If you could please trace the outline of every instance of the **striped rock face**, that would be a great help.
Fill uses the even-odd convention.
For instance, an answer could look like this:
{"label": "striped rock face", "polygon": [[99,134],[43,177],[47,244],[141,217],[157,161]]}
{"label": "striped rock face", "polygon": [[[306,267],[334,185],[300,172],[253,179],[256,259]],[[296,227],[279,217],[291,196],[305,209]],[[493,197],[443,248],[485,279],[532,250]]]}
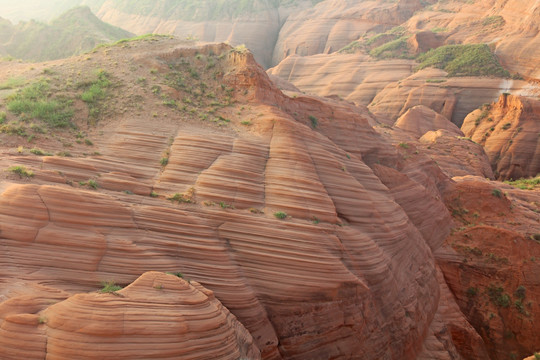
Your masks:
{"label": "striped rock face", "polygon": [[[34,145],[58,155],[42,156],[6,144],[0,165],[5,170],[16,164],[26,169],[6,171],[0,185],[0,359],[71,359],[78,356],[93,359],[206,359],[210,358],[319,359],[371,359],[414,358],[437,359],[464,356],[482,358],[487,354],[483,340],[460,311],[433,254],[441,250],[453,224],[442,195],[457,185],[426,155],[410,153],[387,133],[373,129],[377,122],[366,109],[341,101],[298,95],[289,97],[278,90],[248,52],[223,45],[198,45],[160,37],[98,50],[87,58],[76,58],[56,64],[55,74],[69,74],[102,68],[110,72],[111,86],[99,121],[89,125],[89,111],[79,100],[80,110],[74,116],[90,141],[84,141],[68,130],[57,137],[38,137]],[[191,283],[164,272],[181,273]],[[4,134],[3,145],[17,140]],[[70,158],[62,145],[69,140]],[[125,289],[110,289],[113,281]],[[23,73],[23,65],[9,65]]]}

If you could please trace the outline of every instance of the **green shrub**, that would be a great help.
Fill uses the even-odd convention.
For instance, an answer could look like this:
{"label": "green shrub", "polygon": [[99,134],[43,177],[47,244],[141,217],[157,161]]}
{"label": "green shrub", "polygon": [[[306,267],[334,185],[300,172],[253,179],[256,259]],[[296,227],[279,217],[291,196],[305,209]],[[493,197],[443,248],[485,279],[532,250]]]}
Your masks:
{"label": "green shrub", "polygon": [[97,189],[99,186],[97,182],[95,180],[91,179],[89,180],[88,180],[86,184],[91,188],[93,189]]}
{"label": "green shrub", "polygon": [[482,21],[482,25],[485,26],[490,26],[494,28],[496,28],[504,25],[505,23],[504,17],[496,15],[498,16],[491,16],[486,18]]}
{"label": "green shrub", "polygon": [[190,196],[187,195],[182,193],[175,193],[175,194],[167,198],[167,199],[172,201],[175,202],[175,201],[181,203],[191,203],[193,202]]}
{"label": "green shrub", "polygon": [[360,42],[356,41],[353,41],[338,51],[338,53],[349,54],[355,53],[358,48],[359,50],[362,46]]}
{"label": "green shrub", "polygon": [[28,170],[25,166],[19,165],[15,166],[13,166],[8,168],[7,171],[11,172],[15,174],[19,175],[20,178],[26,177],[27,178],[33,177],[34,175],[34,173],[30,170]]}
{"label": "green shrub", "polygon": [[492,195],[498,198],[501,198],[502,194],[501,190],[497,189],[493,189],[492,191]]}
{"label": "green shrub", "polygon": [[514,294],[518,299],[523,300],[525,298],[526,294],[526,288],[522,285],[520,285],[516,290]]}
{"label": "green shrub", "polygon": [[280,211],[278,211],[273,214],[276,218],[280,219],[284,219],[288,216],[287,213]]}
{"label": "green shrub", "polygon": [[408,51],[408,43],[407,45],[408,36],[404,36],[397,39],[388,42],[382,45],[371,50],[369,54],[374,57],[379,59],[396,58],[403,58],[407,59],[412,58]]}
{"label": "green shrub", "polygon": [[479,290],[475,287],[469,287],[466,292],[466,294],[467,296],[472,298],[473,297],[477,295],[478,291]]}
{"label": "green shrub", "polygon": [[501,307],[506,308],[510,306],[511,300],[509,295],[505,293],[503,288],[499,286],[499,287],[492,285],[490,285],[487,290],[488,290],[488,295],[491,301],[496,305]]}
{"label": "green shrub", "polygon": [[479,76],[510,77],[510,73],[501,66],[497,58],[491,51],[488,45],[484,44],[470,44],[466,45],[446,45],[429,51],[417,57],[417,61],[421,64],[416,69],[420,70],[427,67],[436,67],[445,70],[449,76]]}
{"label": "green shrub", "polygon": [[168,157],[162,157],[160,161],[161,166],[165,166],[168,165],[169,159]]}
{"label": "green shrub", "polygon": [[108,73],[103,70],[98,70],[96,73],[96,79],[89,83],[84,84],[86,90],[81,94],[81,98],[84,102],[88,104],[90,116],[94,118],[98,117],[101,111],[101,102],[106,99],[108,93],[107,90],[111,85],[110,76]]}
{"label": "green shrub", "polygon": [[151,197],[155,198],[159,196],[155,191],[153,191],[150,193],[150,197]]}
{"label": "green shrub", "polygon": [[30,153],[40,156],[50,156],[53,154],[45,152],[43,150],[36,148],[34,148],[30,150],[29,149]]}
{"label": "green shrub", "polygon": [[71,120],[73,116],[72,101],[68,99],[58,97],[56,98],[51,98],[51,92],[49,84],[44,79],[20,90],[15,94],[11,96],[7,99],[7,109],[14,114],[28,118],[32,118],[42,120],[52,127],[64,127],[71,126]]}
{"label": "green shrub", "polygon": [[537,187],[540,186],[540,175],[539,175],[534,178],[526,179],[525,178],[511,181],[506,181],[504,182],[508,184],[525,190],[525,189],[532,190]]}
{"label": "green shrub", "polygon": [[110,281],[101,283],[102,287],[103,288],[99,291],[102,293],[113,293],[122,289],[122,287],[114,283],[116,282],[113,281]]}
{"label": "green shrub", "polygon": [[166,274],[173,275],[180,278],[184,278],[184,275],[180,272],[166,272]]}
{"label": "green shrub", "polygon": [[7,114],[4,112],[0,112],[0,124],[6,123],[5,122],[7,118]]}
{"label": "green shrub", "polygon": [[315,116],[311,115],[308,116],[308,117],[311,123],[311,125],[313,129],[317,128],[318,124],[318,120]]}

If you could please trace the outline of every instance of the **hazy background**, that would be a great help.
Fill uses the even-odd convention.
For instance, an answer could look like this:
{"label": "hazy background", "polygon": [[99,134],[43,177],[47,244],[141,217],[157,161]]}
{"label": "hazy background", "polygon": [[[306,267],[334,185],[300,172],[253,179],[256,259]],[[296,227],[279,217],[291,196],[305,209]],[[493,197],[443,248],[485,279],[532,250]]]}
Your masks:
{"label": "hazy background", "polygon": [[101,7],[105,0],[0,0],[0,18],[9,19],[12,23],[16,23],[22,20],[25,21],[33,19],[47,22],[60,15],[64,12],[78,5],[88,5],[94,12]]}

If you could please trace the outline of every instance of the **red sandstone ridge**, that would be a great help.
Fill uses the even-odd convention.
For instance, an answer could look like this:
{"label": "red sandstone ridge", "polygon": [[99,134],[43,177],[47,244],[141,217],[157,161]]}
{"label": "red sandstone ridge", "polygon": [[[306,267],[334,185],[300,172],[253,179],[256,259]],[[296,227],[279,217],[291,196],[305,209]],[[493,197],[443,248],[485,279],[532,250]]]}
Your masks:
{"label": "red sandstone ridge", "polygon": [[468,115],[463,124],[462,129],[465,135],[484,147],[497,177],[501,179],[515,179],[526,177],[536,176],[540,171],[540,101],[532,99],[504,94],[500,96],[499,101],[491,105],[486,105]]}
{"label": "red sandstone ridge", "polygon": [[[2,327],[0,331],[1,359],[37,359],[42,358],[67,359],[81,358],[88,359],[184,359],[205,358],[236,359],[240,358],[259,359],[260,354],[250,334],[214,296],[212,291],[206,289],[196,282],[190,283],[176,276],[155,272],[147,272],[124,289],[106,293],[98,292],[77,294],[56,302],[43,303],[39,300],[43,293],[36,290],[24,296],[25,306],[2,311]],[[8,293],[9,303],[23,303],[23,296]],[[15,292],[12,285],[7,288]]]}
{"label": "red sandstone ridge", "polygon": [[[34,119],[55,137],[37,133],[32,139],[14,134],[0,133],[0,168],[21,167],[3,172],[0,184],[0,344],[0,358],[20,358],[19,351],[33,352],[27,357],[71,359],[73,347],[82,349],[91,358],[102,358],[104,349],[130,348],[116,355],[182,359],[193,358],[184,350],[190,346],[203,358],[260,357],[264,359],[394,359],[486,358],[485,354],[506,351],[531,354],[536,344],[520,336],[507,345],[498,337],[484,337],[474,318],[460,306],[462,289],[447,276],[453,269],[440,267],[436,259],[453,227],[448,197],[457,188],[454,180],[428,154],[415,150],[418,135],[382,126],[365,108],[343,101],[298,94],[291,97],[282,94],[246,49],[210,44],[203,45],[161,37],[151,37],[97,50],[88,56],[48,64],[53,75],[46,74],[53,99],[59,93],[74,100],[76,132],[48,127]],[[103,75],[111,82],[96,118],[81,98],[81,86]],[[535,200],[521,194],[500,201],[520,209],[529,205],[531,221],[513,230],[521,236],[540,232],[533,210]],[[44,65],[1,64],[0,74],[5,67],[28,79],[40,74]],[[99,294],[100,282],[113,280],[126,288],[113,294]],[[414,130],[438,131],[429,127],[430,110]],[[83,84],[65,85],[79,70]],[[181,272],[192,284],[162,272]],[[410,144],[399,145],[393,136],[408,136]],[[13,124],[19,117],[8,110],[6,124]],[[492,217],[499,207],[488,205],[485,217]],[[530,274],[539,273],[537,263],[529,263]],[[532,298],[536,292],[533,278],[528,286]],[[441,119],[431,126],[450,128]],[[531,327],[523,327],[522,333],[528,336]],[[411,117],[402,123],[415,125]],[[488,243],[485,252],[495,252]]]}

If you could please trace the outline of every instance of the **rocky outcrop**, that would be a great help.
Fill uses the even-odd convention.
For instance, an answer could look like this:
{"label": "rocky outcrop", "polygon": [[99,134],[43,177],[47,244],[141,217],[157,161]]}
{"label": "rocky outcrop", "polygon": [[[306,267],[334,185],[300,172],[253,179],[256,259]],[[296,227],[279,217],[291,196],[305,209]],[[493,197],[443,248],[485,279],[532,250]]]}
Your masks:
{"label": "rocky outcrop", "polygon": [[479,178],[467,177],[459,179],[457,187],[445,193],[446,201],[455,219],[462,227],[456,228],[443,247],[436,251],[436,256],[448,285],[454,295],[461,310],[483,338],[492,359],[505,359],[510,354],[519,359],[531,353],[528,349],[538,347],[535,325],[538,321],[539,311],[538,295],[540,280],[538,276],[540,244],[532,238],[534,233],[538,231],[540,199],[537,192],[515,189]]}
{"label": "rocky outcrop", "polygon": [[540,173],[540,124],[539,120],[540,114],[540,101],[529,98],[504,94],[500,96],[499,101],[491,105],[488,104],[468,115],[463,124],[462,129],[465,135],[484,147],[497,177],[501,179],[518,179],[524,177],[533,177]]}

